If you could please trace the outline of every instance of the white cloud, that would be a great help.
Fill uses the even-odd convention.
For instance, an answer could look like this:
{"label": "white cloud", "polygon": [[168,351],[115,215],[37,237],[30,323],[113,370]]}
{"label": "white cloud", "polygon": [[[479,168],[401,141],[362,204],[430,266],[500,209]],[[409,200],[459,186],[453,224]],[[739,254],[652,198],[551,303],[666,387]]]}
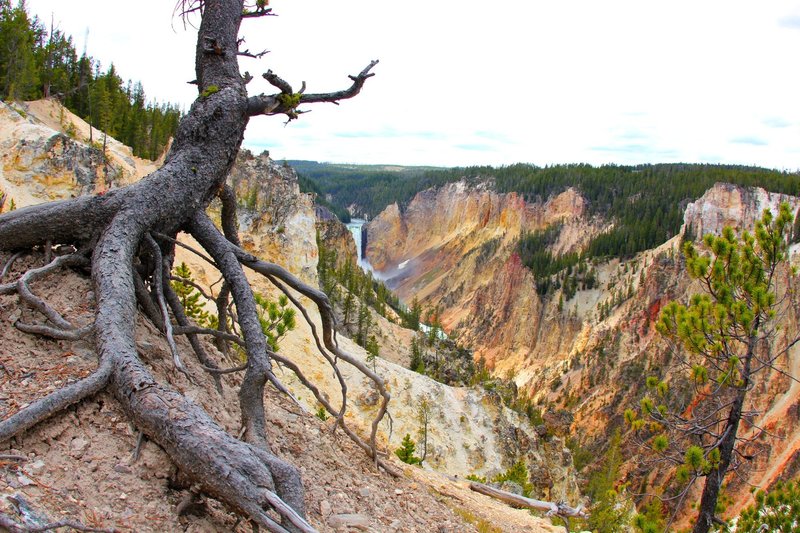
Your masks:
{"label": "white cloud", "polygon": [[[489,4],[472,0],[423,2],[272,0],[277,17],[243,22],[243,33],[251,50],[270,49],[263,61],[242,60],[242,68],[257,76],[249,88],[254,92],[270,90],[259,74],[269,68],[297,86],[305,79],[311,92],[339,89],[374,57],[382,60],[360,96],[339,106],[320,106],[287,127],[280,118],[256,118],[247,130],[246,146],[273,146],[273,156],[350,162],[453,165],[568,162],[619,163],[708,160],[798,169],[800,71],[793,67],[795,51],[800,48],[793,2],[778,1],[765,3],[716,1],[656,3],[626,0],[611,3],[591,1],[527,2],[504,0]],[[50,11],[82,48],[84,28],[90,25],[89,53],[107,64],[112,58],[123,76],[142,80],[149,96],[190,104],[195,89],[184,82],[193,79],[193,35],[172,19],[171,0],[140,0],[137,4],[83,0],[27,0],[30,8],[48,21]],[[732,143],[731,139],[759,139],[763,145]]]}

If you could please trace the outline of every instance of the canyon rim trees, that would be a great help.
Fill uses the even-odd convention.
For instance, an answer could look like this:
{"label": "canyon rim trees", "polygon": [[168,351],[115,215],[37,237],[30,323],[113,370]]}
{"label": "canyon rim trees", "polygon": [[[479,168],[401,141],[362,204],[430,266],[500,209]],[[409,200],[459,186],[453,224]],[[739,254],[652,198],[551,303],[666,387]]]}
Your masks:
{"label": "canyon rim trees", "polygon": [[[0,215],[0,250],[17,254],[43,248],[46,264],[12,281],[0,280],[0,294],[15,294],[42,313],[41,324],[15,324],[25,331],[63,339],[93,335],[99,363],[95,373],[42,398],[0,422],[0,442],[5,442],[72,404],[103,389],[111,390],[137,428],[148,438],[159,444],[182,472],[202,492],[218,499],[267,531],[314,531],[305,518],[302,483],[297,468],[271,454],[265,423],[264,388],[268,381],[283,389],[272,371],[272,361],[281,359],[271,351],[259,324],[257,305],[244,273],[244,266],[264,276],[297,304],[296,292],[311,299],[320,310],[323,331],[315,333],[317,347],[335,369],[337,360],[351,364],[372,380],[383,397],[367,443],[345,424],[346,388],[343,384],[341,406],[334,406],[324,397],[317,399],[337,419],[338,425],[378,463],[375,434],[389,398],[381,379],[362,362],[339,349],[334,337],[332,308],[324,294],[304,284],[281,267],[256,258],[240,248],[235,223],[235,196],[224,183],[238,152],[249,120],[260,115],[284,115],[292,120],[302,114],[299,105],[337,101],[358,95],[377,61],[370,62],[344,90],[328,93],[305,93],[305,84],[298,90],[269,70],[262,76],[280,92],[249,96],[245,85],[252,79],[240,72],[237,57],[251,53],[240,50],[240,23],[271,14],[264,0],[180,0],[175,10],[180,16],[199,18],[195,60],[198,97],[181,121],[163,166],[134,185],[97,195],[33,206]],[[242,344],[248,357],[239,394],[243,431],[241,441],[225,432],[203,409],[176,391],[157,381],[138,356],[134,335],[138,304],[168,338],[176,334],[189,334],[198,357],[211,373],[223,373],[196,342],[196,334],[210,334]],[[233,297],[241,338],[226,330],[227,319],[220,316],[220,330],[197,329],[187,323],[168,280],[179,232],[190,233],[204,250],[201,255],[219,270],[225,281],[219,299],[220,315]],[[88,270],[94,283],[95,323],[79,328],[30,291],[29,280],[63,267]],[[222,206],[222,232],[207,216],[204,209],[218,196]],[[318,396],[316,389],[290,361],[283,361]],[[176,368],[181,369],[181,355],[172,349]],[[280,524],[267,512],[270,508],[281,516]]]}

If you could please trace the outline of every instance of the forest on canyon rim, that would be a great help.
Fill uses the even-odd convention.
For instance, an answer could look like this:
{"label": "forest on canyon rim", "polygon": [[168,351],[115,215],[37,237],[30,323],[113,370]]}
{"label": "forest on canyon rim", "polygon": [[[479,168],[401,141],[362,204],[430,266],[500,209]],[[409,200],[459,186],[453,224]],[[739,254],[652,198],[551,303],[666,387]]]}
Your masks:
{"label": "forest on canyon rim", "polygon": [[[99,368],[36,402],[3,416],[0,438],[8,440],[85,397],[110,389],[140,432],[163,448],[197,493],[215,497],[237,513],[270,530],[310,530],[318,509],[306,509],[300,475],[290,456],[273,454],[263,405],[266,383],[285,389],[270,366],[278,360],[291,367],[263,329],[259,298],[252,293],[242,267],[262,275],[282,291],[287,285],[318,308],[322,329],[311,334],[320,352],[352,364],[378,391],[376,421],[364,434],[350,428],[338,406],[319,394],[320,418],[330,417],[386,472],[398,471],[378,448],[376,428],[390,395],[373,362],[382,351],[380,317],[414,327],[424,320],[453,334],[455,341],[428,334],[411,337],[402,361],[420,374],[455,385],[481,387],[537,425],[541,440],[564,439],[592,502],[588,527],[602,531],[625,527],[670,527],[670,511],[696,512],[681,506],[700,494],[677,491],[641,497],[684,476],[679,467],[693,468],[687,478],[706,478],[719,463],[714,442],[704,441],[700,459],[690,448],[662,470],[618,458],[636,449],[636,434],[629,426],[642,419],[621,412],[628,407],[656,417],[665,415],[645,399],[670,388],[691,401],[691,390],[666,368],[671,356],[655,331],[665,294],[678,298],[697,291],[688,278],[680,244],[710,230],[702,212],[688,215],[691,204],[736,212],[725,220],[757,235],[761,209],[787,202],[796,218],[800,183],[797,173],[725,165],[580,165],[394,169],[348,168],[297,163],[299,183],[344,216],[348,211],[404,228],[397,256],[385,257],[389,271],[407,260],[417,263],[407,276],[394,280],[407,308],[381,283],[343,264],[320,248],[320,280],[328,295],[283,269],[249,253],[235,227],[233,208],[252,209],[263,199],[258,190],[250,207],[244,192],[225,188],[249,116],[281,114],[296,119],[299,105],[353,97],[372,74],[374,62],[352,77],[349,89],[324,95],[298,92],[274,74],[270,81],[279,93],[248,97],[235,61],[239,17],[265,16],[269,9],[258,1],[242,14],[234,2],[207,2],[226,16],[200,22],[198,72],[199,98],[179,126],[175,107],[145,104],[143,89],[121,81],[112,68],[103,74],[91,68],[91,58],[78,58],[68,37],[47,32],[7,2],[1,4],[5,37],[26,45],[2,47],[3,100],[32,99],[61,92],[66,106],[89,123],[131,145],[134,154],[156,159],[170,134],[176,137],[162,167],[138,183],[59,203],[12,210],[12,196],[7,197],[0,230],[11,273],[17,251],[35,249],[49,266],[40,269],[34,260],[20,260],[19,281],[0,279],[3,295],[16,295],[43,315],[38,325],[15,320],[16,327],[65,341],[96,335]],[[133,328],[137,301],[150,321],[168,337],[188,334],[200,363],[194,372],[221,370],[195,335],[203,332],[243,343],[247,362],[237,395],[244,432],[239,439],[184,396],[163,385],[140,360]],[[215,324],[197,331],[168,285],[178,232],[190,233],[225,277]],[[63,265],[92,278],[96,305],[94,323],[78,327],[28,289],[29,281]],[[764,269],[781,281],[749,299],[768,313],[772,291],[791,306],[778,316],[788,336],[796,331],[797,308],[783,250],[775,243],[774,264]],[[539,317],[526,323],[586,342],[581,345],[549,345],[541,331],[526,340],[509,334],[493,347],[478,331],[502,330],[501,319],[514,324],[516,309]],[[770,399],[788,397],[794,388],[780,366],[753,390],[748,432],[757,427],[755,411],[780,416]],[[450,213],[467,213],[462,226],[442,225],[449,233],[408,245],[422,230],[413,224]],[[363,361],[343,351],[334,339],[336,321],[368,351]],[[534,475],[520,462],[493,477],[499,482],[515,479],[525,492]],[[442,203],[438,195],[458,184],[467,201],[488,206],[474,214],[464,205]],[[750,390],[749,379],[709,378],[693,367],[695,381]],[[542,366],[497,355],[503,350],[523,358],[538,348],[555,348]],[[745,484],[733,484],[720,500],[741,511]],[[368,254],[382,243],[381,225],[367,225]],[[786,224],[776,233],[787,246],[798,237],[797,225]],[[793,430],[776,450],[793,462]],[[657,427],[646,441],[659,454],[666,450]],[[558,211],[553,205],[571,191],[574,211]],[[499,273],[496,285],[463,284],[467,278],[485,283],[487,272]],[[237,326],[225,319],[229,298],[235,300]],[[168,347],[178,373],[186,371],[177,348]],[[197,422],[191,429],[176,423],[177,412]],[[756,474],[773,467],[762,451]],[[204,210],[216,196],[220,211],[209,217]],[[566,237],[571,226],[588,230],[572,241]],[[733,369],[747,358],[726,356]],[[586,414],[600,405],[602,416],[594,420]],[[719,192],[717,181],[740,185]],[[783,494],[794,494],[773,482],[768,486]],[[755,255],[763,255],[767,239],[757,244]],[[105,146],[94,147],[108,166]],[[414,459],[414,450],[405,445],[405,459]],[[647,319],[626,330],[625,321]],[[630,509],[632,499],[640,506],[640,516]],[[635,358],[654,348],[650,360]],[[736,238],[726,235],[728,254]],[[611,385],[620,378],[629,391]],[[483,309],[466,319],[464,311]],[[190,11],[200,2],[183,2]],[[740,319],[745,309],[730,311]]]}

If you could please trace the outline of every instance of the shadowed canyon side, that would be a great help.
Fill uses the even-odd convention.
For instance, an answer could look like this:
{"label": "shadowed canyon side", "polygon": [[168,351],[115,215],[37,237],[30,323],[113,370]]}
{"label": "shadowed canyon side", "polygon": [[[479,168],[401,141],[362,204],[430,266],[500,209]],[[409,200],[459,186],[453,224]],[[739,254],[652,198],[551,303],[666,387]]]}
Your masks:
{"label": "shadowed canyon side", "polygon": [[[688,293],[698,290],[685,273],[685,261],[680,251],[683,235],[697,236],[731,226],[738,230],[751,229],[766,207],[776,212],[780,202],[788,202],[794,214],[800,209],[799,198],[748,188],[719,183],[686,208],[682,232],[659,246],[626,259],[593,259],[587,262],[592,284],[577,283],[572,294],[566,291],[563,277],[556,289],[540,294],[534,274],[523,263],[516,246],[520,234],[553,226],[559,230],[548,249],[555,255],[584,250],[591,238],[612,226],[610,221],[587,215],[585,200],[573,189],[539,203],[527,204],[517,194],[495,194],[489,185],[470,186],[459,182],[419,193],[403,211],[393,204],[368,225],[367,257],[407,302],[416,295],[424,305],[439,308],[445,329],[486,361],[497,376],[513,376],[516,383],[538,400],[543,411],[566,419],[572,433],[599,457],[615,427],[625,430],[623,411],[637,405],[645,389],[645,376],[670,368],[670,351],[654,326],[662,308],[671,299],[685,300]],[[752,407],[762,414],[750,421],[749,432],[762,423],[779,437],[770,441],[772,448],[752,461],[744,479],[767,488],[800,454],[800,436],[778,422],[800,399],[799,391],[790,379],[774,371],[751,393]],[[781,271],[780,290],[786,290],[791,303],[776,345],[797,335],[800,322],[799,281],[785,269]],[[779,360],[780,368],[797,376],[800,352],[795,348]],[[749,498],[745,480],[737,480],[729,487],[737,509]],[[632,462],[626,467],[630,479],[643,479],[647,471]],[[790,265],[800,266],[800,244],[790,248]]]}

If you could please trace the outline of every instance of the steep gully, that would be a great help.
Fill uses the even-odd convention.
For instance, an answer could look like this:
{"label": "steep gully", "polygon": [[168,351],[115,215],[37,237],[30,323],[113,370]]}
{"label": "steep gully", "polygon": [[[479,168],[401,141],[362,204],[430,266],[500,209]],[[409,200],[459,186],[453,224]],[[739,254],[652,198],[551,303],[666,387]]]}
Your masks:
{"label": "steep gully", "polygon": [[[367,234],[364,227],[368,221],[357,218],[352,218],[350,222],[346,224],[347,229],[349,230],[353,238],[357,252],[357,264],[364,272],[371,273],[374,278],[385,282],[393,276],[400,276],[402,272],[408,265],[409,261],[402,262],[394,269],[388,273],[377,271],[370,263],[364,252],[365,252],[367,244]],[[429,324],[419,323],[420,331],[426,334],[430,332],[431,328]],[[439,330],[436,334],[442,339],[446,339],[447,335],[443,331]]]}

